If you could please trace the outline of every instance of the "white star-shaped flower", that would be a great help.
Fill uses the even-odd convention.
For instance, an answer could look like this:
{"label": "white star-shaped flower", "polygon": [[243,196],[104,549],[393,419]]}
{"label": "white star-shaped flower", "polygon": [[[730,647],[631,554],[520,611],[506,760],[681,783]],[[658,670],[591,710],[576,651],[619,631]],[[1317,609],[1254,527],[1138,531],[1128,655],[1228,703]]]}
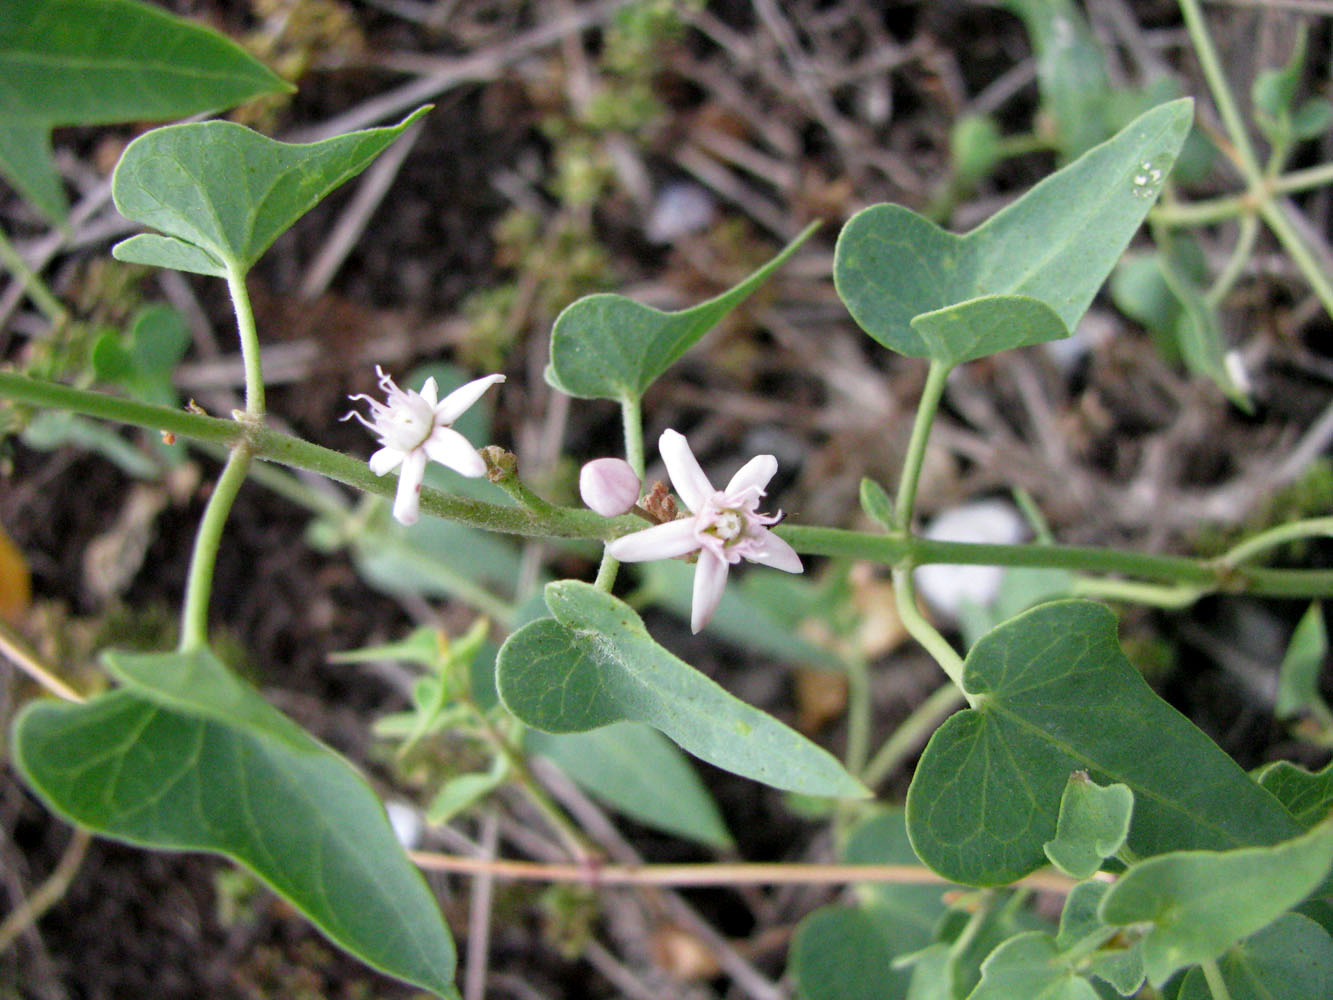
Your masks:
{"label": "white star-shaped flower", "polygon": [[743,558],[791,573],[803,573],[803,565],[792,547],[768,529],[782,519],[781,513],[769,515],[758,512],[757,506],[778,466],[772,454],[753,457],[732,478],[724,490],[716,490],[701,469],[685,437],[670,428],[662,433],[658,447],[676,492],[692,514],[618,538],[607,545],[607,553],[623,562],[647,561],[677,557],[698,551],[691,612],[691,630],[697,634],[710,620],[722,596],[730,566]]}
{"label": "white star-shaped flower", "polygon": [[436,461],[468,477],[475,478],[486,474],[485,462],[475,448],[451,425],[484,394],[491,385],[505,381],[505,375],[494,374],[469,382],[437,402],[438,386],[434,377],[427,379],[420,392],[401,389],[376,365],[377,379],[388,400],[383,403],[364,394],[351,395],[350,399],[367,401],[371,409],[369,421],[354,409],[342,419],[355,418],[375,434],[381,446],[369,459],[369,468],[379,477],[397,468],[401,470],[392,514],[401,524],[412,525],[419,518],[419,500],[427,461]]}

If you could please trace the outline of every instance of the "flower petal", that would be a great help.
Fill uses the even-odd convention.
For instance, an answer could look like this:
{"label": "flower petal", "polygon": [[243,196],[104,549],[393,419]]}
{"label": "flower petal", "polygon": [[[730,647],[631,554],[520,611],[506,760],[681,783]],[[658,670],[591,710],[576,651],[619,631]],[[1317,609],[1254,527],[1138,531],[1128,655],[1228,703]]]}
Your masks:
{"label": "flower petal", "polygon": [[434,376],[427,378],[421,389],[419,394],[432,409],[436,408],[438,396],[438,384]]}
{"label": "flower petal", "polygon": [[802,573],[804,568],[799,556],[789,544],[772,532],[765,530],[761,536],[755,539],[746,555],[749,560],[790,573]]}
{"label": "flower petal", "polygon": [[715,491],[693,454],[686,438],[672,429],[665,429],[659,440],[659,451],[676,492],[689,510],[698,513],[703,507],[706,501]]}
{"label": "flower petal", "polygon": [[445,424],[452,424],[482,396],[491,385],[505,381],[505,375],[493,374],[469,382],[452,392],[437,404],[435,408],[437,422]]}
{"label": "flower petal", "polygon": [[696,634],[710,622],[723,593],[730,566],[725,560],[706,550],[701,550],[695,573],[691,614],[691,631]]}
{"label": "flower petal", "polygon": [[478,452],[463,435],[449,427],[437,426],[423,444],[424,454],[432,460],[448,467],[469,478],[478,478],[486,473],[485,463]]}
{"label": "flower petal", "polygon": [[400,472],[393,510],[393,517],[404,525],[413,525],[419,518],[419,502],[427,459],[425,452],[415,449],[404,457]]}
{"label": "flower petal", "polygon": [[398,466],[404,460],[404,452],[394,448],[384,447],[373,453],[368,461],[369,468],[376,476],[382,476]]}
{"label": "flower petal", "polygon": [[614,558],[623,562],[637,562],[673,558],[699,549],[700,545],[694,534],[694,518],[684,518],[658,525],[620,537],[607,544],[606,551]]}
{"label": "flower petal", "polygon": [[732,478],[726,488],[725,493],[730,496],[752,488],[756,489],[761,496],[778,468],[777,459],[771,455],[758,455],[748,461]]}

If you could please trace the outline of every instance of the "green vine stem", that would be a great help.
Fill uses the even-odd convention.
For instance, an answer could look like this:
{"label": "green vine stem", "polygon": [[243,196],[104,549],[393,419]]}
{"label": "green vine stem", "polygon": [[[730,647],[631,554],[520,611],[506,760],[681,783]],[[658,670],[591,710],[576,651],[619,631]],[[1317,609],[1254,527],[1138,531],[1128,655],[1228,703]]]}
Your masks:
{"label": "green vine stem", "polygon": [[1231,566],[1242,565],[1273,549],[1294,542],[1319,537],[1333,537],[1333,517],[1320,517],[1300,520],[1276,526],[1261,532],[1239,543],[1222,556],[1219,561]]}
{"label": "green vine stem", "polygon": [[[1057,545],[1000,545],[940,541],[825,527],[784,524],[775,530],[802,554],[869,560],[892,566],[908,559],[914,566],[933,563],[1054,568],[1200,587],[1202,592],[1241,591],[1263,596],[1309,598],[1333,595],[1333,571],[1266,568],[1234,565],[1234,559],[1202,559],[1092,547]],[[363,460],[259,426],[161,407],[38,380],[10,372],[0,372],[0,396],[21,404],[67,410],[91,417],[157,430],[228,447],[245,440],[254,458],[317,473],[366,493],[391,498],[397,489],[394,477],[375,477]],[[518,507],[454,496],[427,488],[422,495],[422,512],[489,530],[528,537],[561,537],[604,541],[643,527],[632,514],[608,519],[589,510],[553,506],[543,517]]]}
{"label": "green vine stem", "polygon": [[1235,152],[1235,161],[1245,180],[1254,208],[1268,225],[1308,282],[1328,313],[1333,317],[1333,284],[1315,256],[1272,193],[1272,180],[1262,169],[1206,26],[1198,0],[1180,0],[1180,7],[1197,57]]}
{"label": "green vine stem", "polygon": [[207,646],[207,619],[217,553],[220,546],[222,533],[235,498],[246,478],[251,459],[250,446],[242,440],[233,447],[208,502],[198,528],[191,558],[183,611],[179,648],[181,652],[200,650]]}
{"label": "green vine stem", "polygon": [[1215,960],[1208,960],[1199,964],[1211,994],[1212,1000],[1232,1000],[1231,995],[1220,970]]}
{"label": "green vine stem", "polygon": [[68,311],[13,245],[4,231],[0,228],[0,264],[23,285],[24,291],[52,325],[61,326],[68,318]]}
{"label": "green vine stem", "polygon": [[[916,495],[931,427],[940,403],[952,364],[932,359],[918,405],[899,483],[894,511],[895,535],[906,543],[912,541],[911,529]],[[910,546],[893,566],[893,582],[899,618],[906,629],[932,656],[957,687],[962,690],[963,660],[949,642],[919,611],[912,573],[917,564]]]}
{"label": "green vine stem", "polygon": [[1333,162],[1292,171],[1264,182],[1256,195],[1254,191],[1185,203],[1162,204],[1152,210],[1149,217],[1153,224],[1171,227],[1193,227],[1227,221],[1255,213],[1261,203],[1277,196],[1302,192],[1333,183]]}
{"label": "green vine stem", "polygon": [[229,266],[226,279],[237,321],[239,339],[245,374],[245,398],[247,416],[257,419],[265,413],[265,392],[262,374],[261,355],[253,312],[249,297],[244,273]]}

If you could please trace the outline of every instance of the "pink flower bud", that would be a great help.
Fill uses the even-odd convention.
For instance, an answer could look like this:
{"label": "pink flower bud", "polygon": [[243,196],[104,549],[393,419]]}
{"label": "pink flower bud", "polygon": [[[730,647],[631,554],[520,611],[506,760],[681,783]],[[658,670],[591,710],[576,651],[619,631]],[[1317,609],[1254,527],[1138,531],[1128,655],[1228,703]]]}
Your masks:
{"label": "pink flower bud", "polygon": [[616,458],[602,458],[588,462],[582,467],[579,480],[580,495],[587,506],[603,516],[611,517],[626,513],[639,501],[641,481],[627,461]]}

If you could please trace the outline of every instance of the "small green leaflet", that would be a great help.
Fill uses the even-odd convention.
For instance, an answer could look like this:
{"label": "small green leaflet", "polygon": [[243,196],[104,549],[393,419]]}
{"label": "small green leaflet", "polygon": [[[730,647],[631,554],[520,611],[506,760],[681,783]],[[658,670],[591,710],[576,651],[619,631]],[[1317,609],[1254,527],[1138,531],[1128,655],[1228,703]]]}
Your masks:
{"label": "small green leaflet", "polygon": [[1127,787],[1119,784],[1102,787],[1091,780],[1085,771],[1076,771],[1070,777],[1062,796],[1055,838],[1044,845],[1045,854],[1057,868],[1076,879],[1087,879],[1099,869],[1104,859],[1113,856],[1123,845],[1128,833],[1133,805],[1133,795]]}

